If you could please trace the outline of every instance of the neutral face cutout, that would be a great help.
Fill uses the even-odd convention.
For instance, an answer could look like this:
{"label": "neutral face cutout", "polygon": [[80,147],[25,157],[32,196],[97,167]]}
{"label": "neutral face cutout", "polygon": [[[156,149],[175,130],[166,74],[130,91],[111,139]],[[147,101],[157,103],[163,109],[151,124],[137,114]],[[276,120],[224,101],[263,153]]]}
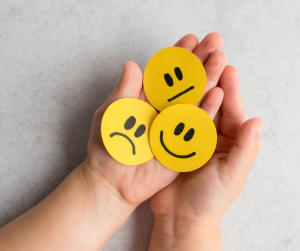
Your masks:
{"label": "neutral face cutout", "polygon": [[149,61],[145,69],[143,82],[145,93],[149,101],[157,110],[161,111],[172,105],[179,104],[191,104],[195,105],[201,98],[205,90],[206,82],[206,76],[204,68],[199,59],[191,52],[185,49],[177,47],[168,47],[157,52]]}

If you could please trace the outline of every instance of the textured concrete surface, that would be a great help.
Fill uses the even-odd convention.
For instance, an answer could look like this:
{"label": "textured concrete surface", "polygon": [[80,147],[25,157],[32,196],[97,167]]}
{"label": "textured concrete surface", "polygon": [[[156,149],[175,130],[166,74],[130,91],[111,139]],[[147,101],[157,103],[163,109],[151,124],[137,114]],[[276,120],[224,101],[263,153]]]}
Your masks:
{"label": "textured concrete surface", "polygon": [[[225,40],[224,51],[228,54],[229,63],[237,66],[248,118],[258,116],[264,120],[261,139],[261,151],[244,191],[224,216],[221,227],[225,251],[293,251],[300,250],[300,217],[299,211],[300,203],[299,134],[300,58],[300,3],[296,1],[223,1],[219,0],[205,1],[162,1],[158,0],[146,1],[100,1],[68,0],[60,1],[20,0],[10,1],[0,0],[0,226],[4,225],[33,206],[50,193],[86,156],[86,146],[93,113],[102,103],[117,83],[125,60],[133,60],[143,69],[149,59],[157,50],[172,45],[182,36],[188,33],[195,33],[201,40],[208,32],[216,31],[222,34]],[[153,218],[148,201],[137,209],[129,220],[112,238],[102,250],[108,251],[122,250],[139,251],[147,250]]]}

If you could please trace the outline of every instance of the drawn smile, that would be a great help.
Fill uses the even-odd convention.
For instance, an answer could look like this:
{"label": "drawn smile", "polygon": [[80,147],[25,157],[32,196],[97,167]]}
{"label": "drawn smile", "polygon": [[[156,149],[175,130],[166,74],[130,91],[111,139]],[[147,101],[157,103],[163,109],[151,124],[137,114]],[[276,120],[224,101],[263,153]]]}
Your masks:
{"label": "drawn smile", "polygon": [[110,137],[117,136],[115,135],[121,136],[125,138],[129,141],[132,146],[132,152],[134,156],[136,152],[135,151],[135,146],[132,140],[126,135],[122,133],[116,132],[113,133],[112,134],[111,132]]}
{"label": "drawn smile", "polygon": [[168,153],[174,157],[179,158],[189,158],[195,155],[197,154],[194,152],[193,152],[187,155],[178,155],[172,152],[168,149],[164,143],[163,138],[163,131],[161,131],[160,134],[160,140],[161,144],[167,153]]}
{"label": "drawn smile", "polygon": [[183,91],[171,98],[166,101],[170,102],[181,96],[186,93],[194,89],[194,86],[190,86],[190,87]]}

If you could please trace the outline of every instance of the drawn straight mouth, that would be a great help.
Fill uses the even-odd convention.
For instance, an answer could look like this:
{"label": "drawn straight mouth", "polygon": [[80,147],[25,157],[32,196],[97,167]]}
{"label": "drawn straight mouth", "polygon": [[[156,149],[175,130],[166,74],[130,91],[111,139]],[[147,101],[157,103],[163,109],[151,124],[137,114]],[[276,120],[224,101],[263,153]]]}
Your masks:
{"label": "drawn straight mouth", "polygon": [[110,137],[117,136],[115,135],[121,136],[125,138],[129,141],[132,146],[132,152],[134,156],[136,152],[135,151],[135,146],[132,140],[126,135],[122,133],[116,132],[113,133],[112,134],[111,132]]}
{"label": "drawn straight mouth", "polygon": [[194,152],[190,153],[192,154],[184,155],[179,155],[175,154],[169,150],[166,146],[163,141],[163,131],[161,131],[160,134],[160,140],[161,144],[165,150],[167,152],[174,157],[179,158],[189,158],[195,155],[197,154]]}
{"label": "drawn straight mouth", "polygon": [[194,89],[194,86],[190,86],[190,87],[183,91],[171,98],[166,101],[170,102],[179,97],[193,89]]}

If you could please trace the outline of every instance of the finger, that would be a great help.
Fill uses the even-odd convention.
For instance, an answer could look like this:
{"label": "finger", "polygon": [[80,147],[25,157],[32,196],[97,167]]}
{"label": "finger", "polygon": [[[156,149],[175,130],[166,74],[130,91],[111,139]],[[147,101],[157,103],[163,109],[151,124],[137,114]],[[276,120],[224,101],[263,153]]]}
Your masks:
{"label": "finger", "polygon": [[227,64],[227,55],[223,52],[219,50],[217,50],[211,54],[204,66],[206,74],[206,88],[204,93],[204,97],[212,88],[216,87],[223,72]]}
{"label": "finger", "polygon": [[222,88],[224,92],[224,97],[223,102],[221,108],[220,125],[220,130],[224,135],[229,137],[233,139],[237,138],[238,131],[240,127],[245,120],[245,115],[244,106],[240,90],[239,81],[237,71],[233,66],[226,66],[220,78],[220,88]]}
{"label": "finger", "polygon": [[142,87],[142,73],[138,65],[135,63],[131,61],[126,61],[123,65],[123,72],[120,80],[117,87],[117,93],[123,98],[127,98],[129,97],[134,98],[138,98],[140,92]]}
{"label": "finger", "polygon": [[103,104],[99,107],[95,113],[92,124],[92,128],[91,132],[99,132],[99,125],[101,121],[103,115],[108,106],[115,101],[122,98],[138,98],[140,91],[142,87],[142,73],[138,65],[130,61],[128,61],[123,64],[123,72],[117,87],[114,90],[108,97]]}
{"label": "finger", "polygon": [[142,73],[138,65],[130,61],[128,61],[123,64],[123,72],[117,87],[113,91],[102,105],[96,111],[92,122],[92,126],[90,134],[89,145],[93,145],[98,147],[94,149],[97,149],[103,147],[103,143],[101,138],[100,127],[103,115],[106,110],[110,104],[119,99],[124,98],[138,98],[140,91],[142,87]]}
{"label": "finger", "polygon": [[211,118],[213,120],[219,109],[221,105],[224,95],[222,88],[216,87],[212,89],[211,89],[205,97],[203,101],[200,106],[200,108],[204,110]]}
{"label": "finger", "polygon": [[211,53],[212,53],[217,50],[220,50],[224,42],[223,38],[220,34],[213,32],[205,36],[204,38],[197,46],[194,50],[193,52],[199,59],[202,63],[204,65],[209,57]]}
{"label": "finger", "polygon": [[198,45],[199,41],[196,35],[192,34],[187,34],[178,41],[176,42],[174,46],[184,48],[192,52],[196,47]]}
{"label": "finger", "polygon": [[225,176],[222,177],[226,179],[229,178],[235,180],[238,182],[245,182],[246,178],[254,163],[258,153],[259,147],[259,132],[262,125],[262,120],[258,118],[254,118],[247,121],[241,126],[238,134],[237,141],[236,145],[232,147],[226,158],[220,165],[219,169],[221,174]]}
{"label": "finger", "polygon": [[218,133],[217,140],[217,145],[215,151],[215,153],[228,153],[235,144],[236,146],[236,140],[234,140],[230,138],[225,136],[225,135]]}

